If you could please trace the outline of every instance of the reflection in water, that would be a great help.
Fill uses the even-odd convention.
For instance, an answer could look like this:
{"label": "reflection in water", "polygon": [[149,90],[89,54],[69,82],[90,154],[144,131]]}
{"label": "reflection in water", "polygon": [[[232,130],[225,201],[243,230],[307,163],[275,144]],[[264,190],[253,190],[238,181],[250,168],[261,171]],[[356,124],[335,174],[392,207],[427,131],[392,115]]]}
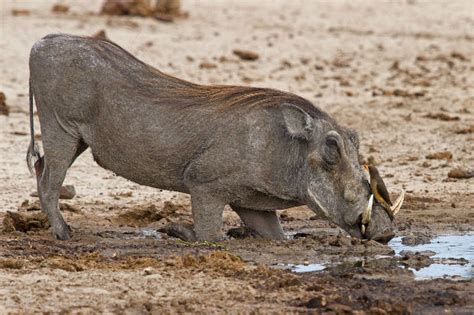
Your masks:
{"label": "reflection in water", "polygon": [[314,264],[278,264],[275,266],[276,268],[287,269],[291,270],[293,272],[300,273],[321,271],[327,268],[324,264],[312,263]]}
{"label": "reflection in water", "polygon": [[[402,250],[407,250],[416,252],[425,251],[432,251],[436,253],[432,258],[437,262],[427,267],[417,270],[410,268],[414,273],[416,279],[425,279],[447,277],[454,277],[473,278],[474,274],[473,263],[474,265],[474,233],[461,235],[441,235],[433,238],[429,244],[418,245],[414,246],[406,246],[401,243],[401,237],[394,238],[388,245],[395,250],[398,256]],[[453,258],[459,261],[451,260],[447,264],[447,258]]]}
{"label": "reflection in water", "polygon": [[[399,255],[401,251],[406,250],[414,252],[429,251],[437,253],[430,257],[436,262],[428,266],[417,270],[413,268],[409,268],[414,274],[417,280],[449,277],[474,278],[474,233],[461,235],[443,235],[433,238],[429,244],[411,246],[403,245],[401,242],[402,237],[394,238],[388,245]],[[358,267],[362,267],[366,264],[373,265],[378,265],[379,268],[389,268],[400,267],[399,262],[388,257],[376,257],[375,259],[356,261],[352,261],[336,264],[325,263],[325,264],[314,263],[308,264],[278,264],[276,267],[290,270],[297,273],[314,272],[325,270],[329,270],[332,272],[340,272]]]}

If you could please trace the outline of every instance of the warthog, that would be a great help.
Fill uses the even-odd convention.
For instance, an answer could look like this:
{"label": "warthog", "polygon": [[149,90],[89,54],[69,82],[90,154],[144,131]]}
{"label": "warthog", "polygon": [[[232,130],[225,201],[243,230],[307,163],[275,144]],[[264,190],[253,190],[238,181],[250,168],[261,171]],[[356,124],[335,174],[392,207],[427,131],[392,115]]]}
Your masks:
{"label": "warthog", "polygon": [[[70,239],[70,230],[58,209],[58,194],[68,169],[77,157],[89,147],[98,165],[138,184],[190,194],[194,224],[191,239],[220,240],[224,205],[229,205],[240,217],[246,226],[262,238],[283,239],[284,234],[275,210],[306,205],[319,215],[325,217],[355,237],[385,241],[393,238],[395,226],[387,212],[372,198],[369,183],[359,161],[357,133],[337,124],[335,120],[305,99],[292,94],[271,89],[233,86],[207,86],[191,83],[165,74],[137,59],[116,44],[105,40],[58,34],[51,34],[35,43],[30,54],[30,94],[31,142],[26,156],[31,171],[34,165],[42,211],[47,213],[55,237],[62,240]],[[44,156],[40,154],[34,142],[33,111],[33,97],[36,104],[41,126]],[[398,200],[393,208],[402,206]]]}

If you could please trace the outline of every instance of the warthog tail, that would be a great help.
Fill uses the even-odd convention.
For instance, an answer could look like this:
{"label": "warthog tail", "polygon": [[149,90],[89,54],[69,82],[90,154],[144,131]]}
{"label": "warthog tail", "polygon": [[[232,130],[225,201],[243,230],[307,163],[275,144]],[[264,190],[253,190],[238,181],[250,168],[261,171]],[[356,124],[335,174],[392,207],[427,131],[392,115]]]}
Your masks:
{"label": "warthog tail", "polygon": [[29,84],[29,103],[30,125],[30,133],[31,138],[29,146],[27,151],[26,160],[30,172],[33,176],[36,173],[36,176],[39,176],[41,174],[43,166],[43,159],[40,154],[38,145],[35,143],[34,122],[33,112],[34,110],[34,99],[33,90],[31,84],[31,78]]}

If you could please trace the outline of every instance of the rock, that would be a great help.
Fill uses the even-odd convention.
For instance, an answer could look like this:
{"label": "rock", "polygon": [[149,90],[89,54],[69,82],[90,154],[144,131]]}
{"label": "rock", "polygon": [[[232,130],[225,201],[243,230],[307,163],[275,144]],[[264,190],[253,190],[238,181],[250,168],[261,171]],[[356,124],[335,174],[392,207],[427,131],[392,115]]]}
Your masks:
{"label": "rock", "polygon": [[415,252],[407,250],[405,250],[400,252],[401,259],[401,263],[411,268],[415,268],[417,270],[429,266],[435,262],[429,257],[433,255],[436,254],[430,251],[419,252]]}
{"label": "rock", "polygon": [[347,237],[341,235],[337,235],[336,237],[329,241],[329,245],[331,246],[340,247],[351,246],[351,239]]}
{"label": "rock", "polygon": [[[72,185],[64,185],[66,186],[62,186],[60,190],[60,194],[59,199],[72,199],[76,194],[75,187]],[[39,197],[38,192],[34,192],[30,194],[30,196],[35,197]]]}
{"label": "rock", "polygon": [[452,169],[448,174],[448,178],[467,179],[474,177],[474,169],[468,170],[463,168],[457,167],[459,168]]}
{"label": "rock", "polygon": [[143,273],[145,276],[155,274],[156,272],[156,270],[152,267],[146,267],[145,269],[144,267]]}
{"label": "rock", "polygon": [[402,238],[402,244],[408,246],[413,246],[425,244],[429,244],[431,239],[431,236],[427,235],[414,235],[412,236],[406,236]]}
{"label": "rock", "polygon": [[7,105],[5,101],[6,101],[6,97],[4,93],[2,92],[0,92],[0,115],[4,115],[8,116],[10,111],[10,109]]}
{"label": "rock", "polygon": [[64,185],[66,186],[62,186],[60,190],[60,194],[59,198],[62,199],[72,199],[76,194],[75,187],[72,185]]}
{"label": "rock", "polygon": [[438,151],[440,152],[435,152],[427,155],[426,158],[429,159],[441,159],[450,160],[453,158],[453,154],[449,151]]}
{"label": "rock", "polygon": [[246,50],[235,49],[234,51],[233,49],[233,54],[237,56],[242,60],[250,61],[254,61],[258,59],[259,58],[259,54],[258,53]]}

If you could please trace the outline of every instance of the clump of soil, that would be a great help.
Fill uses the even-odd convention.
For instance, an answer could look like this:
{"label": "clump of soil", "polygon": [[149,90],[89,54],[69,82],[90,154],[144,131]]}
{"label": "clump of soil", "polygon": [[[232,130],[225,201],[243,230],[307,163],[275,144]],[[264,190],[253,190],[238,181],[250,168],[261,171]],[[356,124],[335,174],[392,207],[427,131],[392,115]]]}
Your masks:
{"label": "clump of soil", "polygon": [[5,259],[0,259],[0,269],[22,269],[24,265],[24,261],[20,259],[12,258],[3,258]]}
{"label": "clump of soil", "polygon": [[259,58],[259,54],[255,52],[246,50],[235,49],[234,51],[233,49],[233,54],[237,56],[242,60],[250,61],[254,61],[258,59]]}
{"label": "clump of soil", "polygon": [[81,211],[77,206],[67,203],[60,203],[59,206],[61,211],[67,211],[77,213],[81,212]]}
{"label": "clump of soil", "polygon": [[372,92],[372,96],[389,96],[402,97],[413,98],[425,96],[426,92],[422,91],[410,91],[402,89],[397,89],[389,90],[381,88],[375,88]]}
{"label": "clump of soil", "polygon": [[129,225],[136,226],[143,226],[148,224],[152,222],[158,221],[164,218],[163,214],[159,210],[154,204],[143,206],[138,206],[124,213],[118,215],[117,220],[119,224]]}
{"label": "clump of soil", "polygon": [[230,228],[227,232],[226,234],[230,237],[237,239],[243,239],[253,237],[255,238],[259,236],[258,235],[255,231],[244,226],[240,226],[242,227],[232,228]]}
{"label": "clump of soil", "polygon": [[200,255],[194,255],[190,254],[183,256],[170,259],[166,261],[166,265],[184,268],[189,268],[196,269],[202,271],[211,270],[234,274],[241,271],[246,267],[246,263],[239,257],[225,251],[217,250],[206,254]]}
{"label": "clump of soil", "polygon": [[147,16],[151,16],[154,10],[151,8],[150,1],[144,0],[106,0],[103,5],[101,10],[101,14],[110,15],[124,15]]}
{"label": "clump of soil", "polygon": [[16,8],[18,9],[12,9],[11,13],[12,13],[13,16],[26,16],[30,15],[30,10],[26,9],[22,9]]}
{"label": "clump of soil", "polygon": [[71,272],[82,271],[84,270],[84,268],[80,263],[73,260],[69,258],[60,256],[56,256],[58,257],[49,257],[43,261],[41,262],[40,267],[47,267],[53,269],[60,269]]}
{"label": "clump of soil", "polygon": [[171,22],[175,16],[186,16],[186,14],[180,11],[181,4],[179,0],[160,0],[156,2],[147,0],[106,0],[103,5],[101,10],[101,14],[110,15],[126,15],[148,17],[154,17],[161,21]]}
{"label": "clump of soil", "polygon": [[[31,204],[29,200],[24,200],[20,206],[19,210],[33,211],[37,211],[41,210],[40,200],[36,200],[33,202]],[[60,202],[62,203],[59,203],[59,207],[61,211],[68,211],[78,213],[80,212],[80,209],[76,206],[70,204],[64,203]]]}
{"label": "clump of soil", "polygon": [[214,63],[204,61],[200,63],[199,66],[200,69],[213,69],[217,68],[217,65]]}
{"label": "clump of soil", "polygon": [[158,0],[157,4],[156,5],[156,11],[163,14],[175,15],[176,16],[181,14],[180,7],[181,9],[181,0]]}
{"label": "clump of soil", "polygon": [[448,174],[449,179],[450,178],[463,179],[468,179],[474,177],[474,170],[470,170],[462,168],[454,168],[456,169],[452,169]]}
{"label": "clump of soil", "polygon": [[431,119],[434,119],[444,121],[456,121],[460,120],[460,117],[456,116],[451,116],[447,114],[443,113],[429,113],[423,116],[423,117]]}
{"label": "clump of soil", "polygon": [[450,160],[453,158],[453,154],[449,151],[438,151],[440,152],[435,152],[427,155],[426,158],[429,159],[441,159]]}
{"label": "clump of soil", "polygon": [[2,92],[0,92],[0,115],[4,115],[8,116],[10,111],[10,109],[8,105],[6,103],[6,97],[4,93]]}
{"label": "clump of soil", "polygon": [[32,230],[40,230],[49,229],[50,225],[46,214],[41,212],[37,213],[20,213],[7,211],[7,212],[3,220],[3,232],[12,232],[17,231],[25,233]]}
{"label": "clump of soil", "polygon": [[54,13],[58,13],[63,14],[68,12],[70,7],[64,4],[56,4],[52,7],[51,11]]}
{"label": "clump of soil", "polygon": [[469,134],[474,133],[474,125],[471,126],[463,128],[461,128],[454,130],[454,133],[457,134]]}
{"label": "clump of soil", "polygon": [[117,223],[125,225],[136,226],[145,226],[153,222],[159,221],[165,218],[169,218],[174,217],[180,214],[177,212],[182,212],[186,210],[186,207],[183,205],[174,203],[170,201],[165,201],[162,209],[159,209],[156,205],[152,204],[139,205],[119,215],[116,219]]}
{"label": "clump of soil", "polygon": [[103,29],[102,29],[98,31],[91,36],[93,38],[104,40],[106,40],[110,41],[110,40],[107,35],[105,30]]}

